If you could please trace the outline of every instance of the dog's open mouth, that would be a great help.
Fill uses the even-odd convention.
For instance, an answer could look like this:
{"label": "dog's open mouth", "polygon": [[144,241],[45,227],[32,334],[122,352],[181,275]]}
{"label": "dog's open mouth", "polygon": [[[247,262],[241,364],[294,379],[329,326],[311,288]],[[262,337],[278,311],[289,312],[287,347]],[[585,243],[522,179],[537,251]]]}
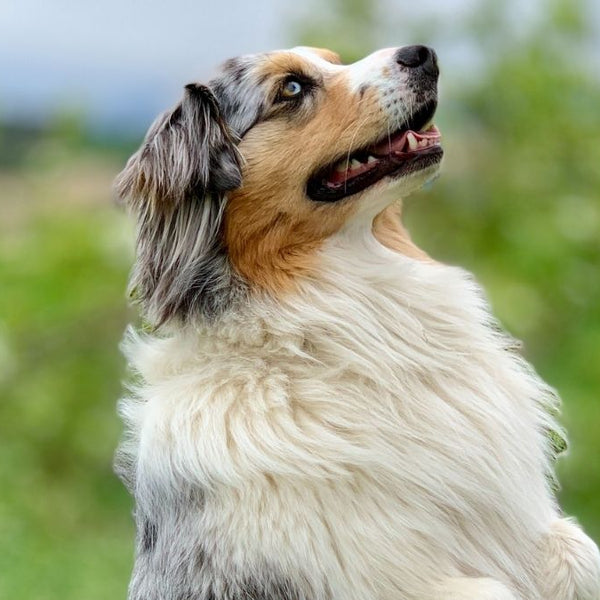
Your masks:
{"label": "dog's open mouth", "polygon": [[333,202],[360,192],[386,177],[400,177],[423,169],[440,161],[443,154],[440,133],[436,126],[431,123],[436,106],[435,101],[425,105],[397,131],[380,139],[372,144],[337,160],[321,170],[307,182],[307,194],[312,200]]}

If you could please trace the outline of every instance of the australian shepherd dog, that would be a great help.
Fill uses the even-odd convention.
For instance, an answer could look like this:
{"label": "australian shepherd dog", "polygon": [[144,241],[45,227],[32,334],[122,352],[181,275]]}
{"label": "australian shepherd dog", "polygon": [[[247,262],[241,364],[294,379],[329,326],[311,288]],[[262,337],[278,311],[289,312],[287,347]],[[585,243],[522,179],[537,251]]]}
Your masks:
{"label": "australian shepherd dog", "polygon": [[399,200],[435,176],[442,158],[440,132],[432,122],[437,104],[438,63],[434,51],[422,45],[381,50],[347,66],[331,51],[303,47],[231,59],[208,84],[189,83],[179,104],[158,118],[116,182],[117,191],[137,218],[137,252],[130,294],[141,305],[145,326],[127,334],[124,347],[136,380],[120,409],[128,430],[117,457],[118,471],[135,498],[136,556],[129,600],[600,600],[600,559],[597,547],[573,520],[563,517],[554,494],[552,432],[556,432],[557,397],[525,361],[497,325],[477,283],[463,269],[438,263],[413,243],[400,221]]}

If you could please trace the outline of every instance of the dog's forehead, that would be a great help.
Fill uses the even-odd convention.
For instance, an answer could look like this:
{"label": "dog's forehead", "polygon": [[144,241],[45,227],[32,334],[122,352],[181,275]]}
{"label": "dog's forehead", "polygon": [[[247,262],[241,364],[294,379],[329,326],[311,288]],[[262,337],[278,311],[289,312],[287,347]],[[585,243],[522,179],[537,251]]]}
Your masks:
{"label": "dog's forehead", "polygon": [[307,71],[315,75],[323,75],[336,72],[344,68],[338,55],[330,50],[305,47],[299,47],[287,50],[278,50],[265,53],[244,55],[227,60],[221,66],[219,74],[209,83],[218,99],[224,116],[235,133],[241,137],[256,122],[262,112],[268,97],[267,90],[273,78],[290,72]]}
{"label": "dog's forehead", "polygon": [[328,49],[300,46],[289,49],[278,50],[262,53],[244,55],[226,60],[221,67],[221,77],[229,79],[233,82],[239,82],[255,75],[254,83],[262,83],[269,74],[276,74],[287,66],[303,66],[323,72],[338,72],[346,68],[342,63],[339,55]]}
{"label": "dog's forehead", "polygon": [[302,46],[298,46],[288,51],[300,57],[319,69],[326,72],[339,72],[346,68],[342,63],[340,56],[336,53],[328,49]]}
{"label": "dog's forehead", "polygon": [[296,47],[290,51],[318,69],[321,73],[336,76],[342,74],[343,79],[351,91],[358,91],[366,83],[376,83],[382,72],[382,67],[389,62],[396,48],[386,48],[378,50],[358,61],[350,64],[343,64],[338,54],[327,49],[308,47]]}
{"label": "dog's forehead", "polygon": [[301,72],[334,79],[340,81],[340,75],[344,75],[346,80],[352,89],[360,87],[365,81],[377,76],[382,67],[387,64],[397,48],[386,48],[378,50],[356,62],[348,64],[343,64],[338,54],[328,49],[303,46],[299,46],[286,50],[278,50],[259,54],[245,55],[226,61],[222,66],[220,79],[229,86],[237,89],[250,86],[262,86],[275,76],[288,73]]}

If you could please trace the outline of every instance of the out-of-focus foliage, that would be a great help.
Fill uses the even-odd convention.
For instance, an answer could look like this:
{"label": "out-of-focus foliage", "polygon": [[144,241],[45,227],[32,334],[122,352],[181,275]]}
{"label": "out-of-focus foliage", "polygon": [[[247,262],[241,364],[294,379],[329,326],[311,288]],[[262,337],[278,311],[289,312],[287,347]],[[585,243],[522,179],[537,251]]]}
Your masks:
{"label": "out-of-focus foliage", "polygon": [[39,136],[28,130],[24,144],[17,143],[23,134],[16,129],[5,133],[22,153],[0,175],[2,202],[0,209],[0,484],[0,597],[20,599],[124,598],[131,559],[132,535],[129,500],[111,470],[112,456],[121,429],[113,409],[121,388],[122,363],[117,347],[128,317],[123,291],[131,257],[131,232],[123,215],[111,205],[110,186],[119,163],[96,148],[90,149],[73,128],[60,121]]}
{"label": "out-of-focus foliage", "polygon": [[[124,326],[136,316],[126,310],[124,290],[132,253],[133,228],[124,213],[111,203],[110,184],[131,147],[119,140],[90,141],[78,117],[62,116],[42,131],[6,124],[0,128],[0,540],[0,597],[37,600],[88,600],[125,597],[133,540],[129,498],[111,471],[112,454],[121,429],[114,410],[125,368],[117,348]],[[564,420],[570,432],[571,451],[560,463],[563,506],[578,517],[595,538],[600,540],[600,167],[600,80],[586,59],[586,48],[593,44],[583,1],[548,0],[532,26],[515,32],[509,4],[482,0],[457,24],[439,23],[433,14],[426,22],[398,22],[398,43],[426,42],[442,49],[469,42],[474,52],[472,77],[445,67],[442,50],[442,98],[437,121],[445,136],[446,162],[441,179],[406,203],[406,218],[417,242],[438,259],[466,266],[484,283],[497,315],[509,330],[524,341],[526,354],[547,381],[557,387],[566,402]],[[330,0],[299,25],[299,42],[334,48],[350,61],[379,47],[378,30],[387,16],[383,2]]]}
{"label": "out-of-focus foliage", "polygon": [[362,0],[330,0],[319,4],[318,11],[316,5],[306,20],[297,25],[300,41],[303,45],[317,47],[325,47],[336,51],[343,57],[344,61],[349,63],[360,59],[378,47],[377,36],[377,30],[380,23],[380,13],[381,3]]}

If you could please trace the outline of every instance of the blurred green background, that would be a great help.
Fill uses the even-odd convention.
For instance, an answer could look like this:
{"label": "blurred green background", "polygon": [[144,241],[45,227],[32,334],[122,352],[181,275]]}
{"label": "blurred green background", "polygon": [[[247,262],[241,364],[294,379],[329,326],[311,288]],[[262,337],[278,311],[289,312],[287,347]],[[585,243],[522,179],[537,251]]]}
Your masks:
{"label": "blurred green background", "polygon": [[[532,17],[513,13],[514,3],[473,2],[454,19],[439,16],[432,2],[413,15],[410,2],[393,16],[385,2],[329,0],[280,23],[290,44],[303,43],[336,49],[350,62],[380,47],[380,31],[396,30],[397,45],[420,42],[438,47],[442,69],[442,96],[437,121],[445,137],[446,159],[442,177],[406,203],[406,219],[418,243],[438,259],[470,268],[484,285],[497,315],[508,330],[524,342],[524,352],[543,377],[558,389],[564,400],[563,421],[570,432],[570,451],[559,463],[562,504],[600,541],[600,44],[592,1],[546,0]],[[130,498],[112,473],[112,455],[122,429],[114,410],[126,369],[117,347],[126,324],[137,319],[126,305],[124,291],[132,256],[133,227],[127,216],[111,201],[111,180],[140,141],[143,131],[106,131],[90,125],[83,107],[55,112],[54,117],[33,123],[5,116],[0,107],[0,597],[37,600],[125,598],[133,547]],[[465,54],[445,67],[444,48]]]}

